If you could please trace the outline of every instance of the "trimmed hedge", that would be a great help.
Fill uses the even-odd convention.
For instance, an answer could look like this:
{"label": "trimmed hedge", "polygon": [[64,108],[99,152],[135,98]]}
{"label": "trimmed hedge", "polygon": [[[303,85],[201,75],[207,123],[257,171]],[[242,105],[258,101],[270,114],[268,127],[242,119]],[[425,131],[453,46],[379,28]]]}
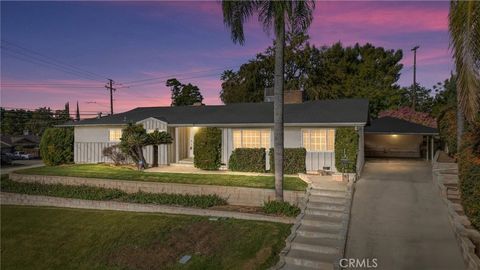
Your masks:
{"label": "trimmed hedge", "polygon": [[220,129],[216,128],[202,128],[195,133],[194,142],[194,166],[201,169],[206,170],[218,170],[221,165],[221,137],[222,133]]}
{"label": "trimmed hedge", "polygon": [[57,197],[81,199],[87,200],[114,201],[146,204],[169,205],[174,205],[190,207],[205,208],[220,205],[227,205],[226,200],[216,195],[191,195],[160,193],[148,193],[144,192],[128,193],[118,189],[103,188],[97,187],[92,187],[84,185],[80,186],[74,186],[58,184],[25,183],[17,182],[8,179],[8,177],[2,177],[0,184],[2,191],[6,192]]}
{"label": "trimmed hedge", "polygon": [[[284,174],[291,174],[306,173],[306,148],[284,148]],[[274,148],[270,148],[269,156],[270,166],[270,170],[274,172]]]}
{"label": "trimmed hedge", "polygon": [[74,133],[73,128],[49,128],[45,130],[42,136],[40,144],[40,154],[43,161],[46,165],[51,166],[72,163],[74,155],[73,151],[74,141]]}
{"label": "trimmed hedge", "polygon": [[[336,129],[335,136],[335,163],[336,169],[340,172],[344,172],[344,168],[346,173],[356,173],[356,167],[358,147],[358,134],[355,128],[349,127],[341,127]],[[344,154],[350,162],[346,166],[342,164],[341,159],[344,158]]]}
{"label": "trimmed hedge", "polygon": [[442,113],[438,118],[438,128],[441,140],[445,143],[448,148],[448,153],[452,156],[456,154],[457,150],[457,130],[456,121],[457,123],[456,114],[456,108],[450,108],[442,112]]}
{"label": "trimmed hedge", "polygon": [[266,162],[266,155],[265,148],[236,148],[232,153],[230,157],[228,166],[230,170],[234,171],[251,172],[265,172]]}
{"label": "trimmed hedge", "polygon": [[296,217],[301,211],[299,207],[291,204],[287,202],[271,201],[269,201],[264,203],[262,210],[267,214],[273,214],[291,217]]}
{"label": "trimmed hedge", "polygon": [[461,198],[463,207],[473,226],[478,230],[480,230],[480,133],[477,131],[480,130],[480,120],[477,123],[470,126],[468,131],[464,135],[462,139],[462,146],[458,157]]}

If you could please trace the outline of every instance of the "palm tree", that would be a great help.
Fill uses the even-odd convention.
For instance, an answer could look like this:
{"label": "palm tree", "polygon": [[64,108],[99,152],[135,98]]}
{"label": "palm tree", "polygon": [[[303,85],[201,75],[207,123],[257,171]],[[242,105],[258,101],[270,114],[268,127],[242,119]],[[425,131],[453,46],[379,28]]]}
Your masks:
{"label": "palm tree", "polygon": [[154,129],[156,130],[148,134],[148,144],[153,146],[153,160],[152,167],[158,167],[158,145],[165,144],[169,144],[172,142],[172,138],[169,133],[162,131],[161,133],[158,129]]}
{"label": "palm tree", "polygon": [[275,34],[275,59],[274,92],[274,146],[275,180],[276,200],[283,201],[283,157],[284,139],[283,120],[284,116],[283,112],[284,86],[284,57],[285,35],[285,28],[289,27],[291,32],[298,32],[305,31],[310,25],[313,18],[312,13],[316,3],[313,0],[303,1],[234,1],[223,0],[222,5],[224,21],[225,25],[230,28],[233,42],[243,44],[245,40],[243,26],[246,20],[258,13],[258,19],[262,24],[265,30],[268,31],[273,27]]}
{"label": "palm tree", "polygon": [[450,2],[449,24],[449,28],[451,43],[451,47],[453,51],[453,56],[456,68],[457,76],[457,146],[459,149],[464,126],[464,118],[469,122],[474,122],[480,110],[480,2],[472,1],[463,1],[455,0]]}

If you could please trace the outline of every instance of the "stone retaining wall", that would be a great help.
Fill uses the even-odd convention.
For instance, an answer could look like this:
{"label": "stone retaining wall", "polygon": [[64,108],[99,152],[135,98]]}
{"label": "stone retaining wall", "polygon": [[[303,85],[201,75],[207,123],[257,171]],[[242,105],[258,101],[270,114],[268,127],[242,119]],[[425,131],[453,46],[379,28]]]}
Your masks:
{"label": "stone retaining wall", "polygon": [[464,212],[463,207],[460,203],[460,193],[458,189],[458,165],[455,163],[445,163],[437,162],[440,151],[437,151],[433,161],[433,180],[438,188],[441,195],[442,201],[446,204],[448,212],[449,219],[453,229],[455,236],[460,247],[463,258],[468,270],[476,270],[480,269],[480,257],[477,255],[480,251],[476,254],[474,241],[477,243],[477,247],[480,246],[480,233],[472,227],[470,222]]}
{"label": "stone retaining wall", "polygon": [[1,204],[6,205],[48,206],[55,207],[88,209],[107,210],[137,212],[162,213],[204,216],[223,217],[250,220],[274,222],[285,223],[290,224],[294,222],[294,218],[269,216],[265,215],[225,211],[202,209],[171,206],[162,205],[146,204],[128,203],[112,201],[100,201],[53,197],[10,193],[1,192]]}
{"label": "stone retaining wall", "polygon": [[[275,191],[271,189],[251,188],[227,186],[203,185],[152,182],[106,179],[59,176],[37,175],[32,175],[12,173],[9,176],[11,180],[19,182],[34,182],[46,184],[57,184],[72,185],[76,186],[83,185],[106,188],[115,188],[130,193],[134,193],[140,191],[152,193],[191,194],[189,195],[207,195],[216,194],[221,197],[226,199],[228,203],[234,205],[257,206],[262,206],[265,201],[275,200]],[[299,204],[301,200],[305,195],[305,192],[299,191],[284,191],[284,200],[294,204]]]}

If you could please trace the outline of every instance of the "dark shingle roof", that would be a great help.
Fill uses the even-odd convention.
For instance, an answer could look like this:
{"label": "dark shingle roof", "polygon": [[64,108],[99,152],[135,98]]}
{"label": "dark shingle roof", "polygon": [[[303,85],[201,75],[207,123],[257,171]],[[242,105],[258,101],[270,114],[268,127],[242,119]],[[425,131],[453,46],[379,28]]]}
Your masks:
{"label": "dark shingle roof", "polygon": [[396,118],[390,117],[383,117],[371,121],[369,126],[365,126],[365,133],[373,133],[396,134],[419,134],[428,135],[432,134],[433,135],[438,134],[437,129],[425,126],[404,120]]}
{"label": "dark shingle roof", "polygon": [[[65,125],[81,126],[82,125],[94,125],[125,124],[131,122],[137,122],[150,117],[153,117],[174,125],[211,125],[216,124],[220,125],[225,124],[273,124],[273,103],[235,103],[237,104],[219,105],[195,106],[163,107],[141,107],[122,113],[96,119],[88,119],[77,122],[66,123]],[[285,116],[285,123],[366,123],[368,119],[368,101],[364,99],[342,99],[338,100],[331,100],[311,101],[298,104],[287,104],[284,106]]]}

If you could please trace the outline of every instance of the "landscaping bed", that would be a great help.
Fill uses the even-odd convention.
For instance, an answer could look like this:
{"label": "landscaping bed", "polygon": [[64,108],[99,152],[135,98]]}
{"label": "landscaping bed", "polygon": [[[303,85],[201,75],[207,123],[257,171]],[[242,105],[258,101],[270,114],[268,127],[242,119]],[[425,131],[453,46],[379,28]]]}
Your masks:
{"label": "landscaping bed", "polygon": [[[157,173],[140,171],[127,167],[116,166],[104,164],[77,164],[73,165],[49,166],[39,167],[15,171],[19,174],[41,175],[64,176],[124,180],[157,182],[205,185],[233,186],[244,187],[257,188],[274,189],[274,176],[253,176],[235,175],[203,174],[167,173]],[[294,191],[305,191],[307,184],[298,177],[285,177],[284,182],[284,189]]]}
{"label": "landscaping bed", "polygon": [[[290,225],[286,224],[230,219],[223,219],[212,221],[205,217],[181,216],[158,214],[135,213],[37,207],[1,206],[1,213],[1,252],[2,269],[160,269],[265,269],[274,265],[290,231]],[[192,259],[183,265],[178,262],[183,255],[191,255]]]}
{"label": "landscaping bed", "polygon": [[73,186],[58,184],[22,183],[9,180],[8,177],[3,177],[0,184],[2,192],[17,193],[32,195],[37,195],[57,197],[81,199],[88,200],[111,201],[127,202],[134,203],[149,204],[172,205],[188,207],[206,208],[214,206],[223,205],[227,204],[226,200],[216,195],[192,195],[140,192],[130,193],[117,189],[83,186]]}

